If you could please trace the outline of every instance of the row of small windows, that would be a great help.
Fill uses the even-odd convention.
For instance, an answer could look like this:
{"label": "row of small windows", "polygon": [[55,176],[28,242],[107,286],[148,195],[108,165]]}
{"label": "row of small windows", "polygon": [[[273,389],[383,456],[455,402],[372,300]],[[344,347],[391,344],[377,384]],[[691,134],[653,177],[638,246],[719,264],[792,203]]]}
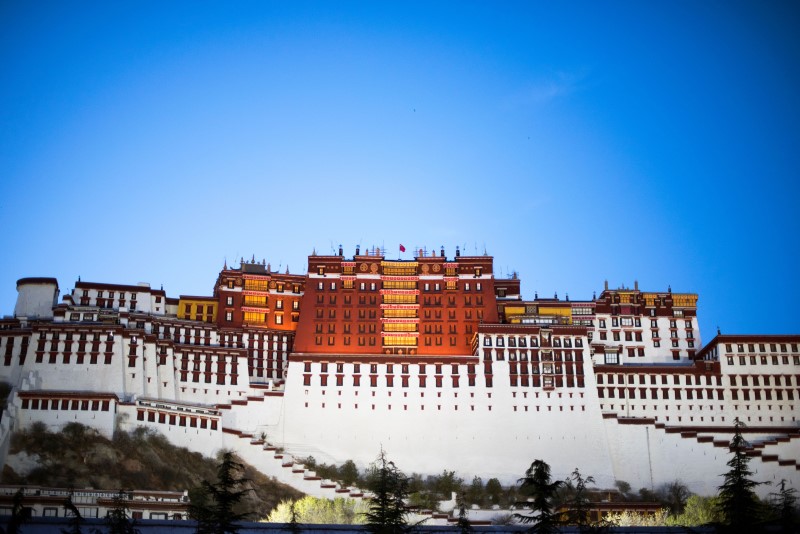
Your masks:
{"label": "row of small windows", "polygon": [[[789,364],[789,355],[784,355],[780,356],[774,355],[768,357],[765,355],[757,356],[752,355],[748,357],[742,356],[735,357],[733,356],[727,356],[727,365],[734,365],[737,360],[739,366],[747,365],[748,361],[750,365],[757,365],[759,362],[761,366],[770,363],[777,366],[779,362],[785,365]],[[800,365],[800,355],[792,355],[792,363],[795,365]]]}
{"label": "row of small windows", "polygon": [[22,409],[43,410],[61,410],[84,411],[109,411],[110,407],[110,400],[64,399],[52,399],[22,398]]}
{"label": "row of small windows", "polygon": [[[611,317],[611,328],[622,327],[641,327],[641,321],[639,317]],[[676,319],[670,319],[669,323],[672,330],[678,328]],[[599,328],[607,328],[607,323],[605,319],[599,319]],[[687,319],[684,323],[684,327],[688,329],[693,328],[692,321]],[[658,328],[658,319],[651,319],[651,328]]]}
{"label": "row of small windows", "polygon": [[[528,341],[526,337],[521,336],[517,337],[513,336],[509,336],[507,340],[507,346],[512,348],[519,347],[527,347]],[[565,338],[553,337],[552,344],[553,347],[562,347],[571,348],[573,344],[572,338]],[[495,339],[495,346],[502,347],[506,346],[506,340],[504,336],[497,336]],[[530,336],[530,347],[539,347],[539,339],[535,336]],[[488,347],[492,347],[492,337],[487,335],[483,340],[483,346]],[[583,347],[583,342],[582,338],[575,338],[574,347]]]}
{"label": "row of small windows", "polygon": [[[381,289],[388,289],[415,290],[419,287],[418,282],[405,280],[388,280],[381,282]],[[432,291],[437,292],[442,290],[442,286],[440,282],[432,283],[427,282],[422,285],[423,290],[427,292]],[[482,291],[482,283],[478,282],[473,284],[469,282],[465,282],[462,286],[464,291],[474,291],[478,292]],[[367,290],[374,291],[378,290],[377,283],[373,282],[369,283],[361,282],[359,288],[362,292]],[[322,291],[326,290],[326,283],[320,280],[317,284],[318,291]],[[327,284],[327,288],[331,291],[336,291],[337,283],[332,281]],[[446,289],[457,289],[457,285],[448,281]],[[346,285],[345,288],[352,288],[352,285]]]}
{"label": "row of small windows", "polygon": [[[747,352],[756,352],[756,344],[752,343],[748,344],[739,343],[741,344],[736,344],[736,352],[740,353]],[[780,347],[780,352],[787,352],[787,343],[777,344],[772,342],[769,346],[769,352],[778,352],[778,347]],[[758,352],[766,352],[766,344],[762,343],[758,343]],[[733,352],[733,344],[729,343],[725,345],[727,353]],[[791,343],[791,352],[798,352],[798,343]],[[747,347],[748,351],[745,351],[745,346]]]}
{"label": "row of small windows", "polygon": [[[384,374],[393,374],[398,367],[402,374],[409,374],[412,365],[417,368],[418,374],[426,374],[427,370],[432,369],[436,375],[443,374],[446,368],[454,375],[459,373],[460,364],[429,364],[422,363],[418,364],[380,364],[383,369]],[[338,375],[344,373],[344,368],[345,364],[340,362],[334,363],[322,362],[320,365],[320,373],[328,373],[335,365],[335,371]],[[377,374],[379,370],[379,364],[364,364],[365,369],[369,365],[369,374]],[[362,369],[362,364],[358,363],[352,364],[354,374],[360,373]],[[304,362],[304,372],[309,373],[312,371],[312,362]],[[472,364],[467,364],[467,372],[474,375],[476,371],[476,365]]]}
{"label": "row of small windows", "polygon": [[216,430],[218,427],[218,421],[215,419],[200,417],[170,414],[161,412],[137,410],[137,421],[157,422],[161,424],[167,424],[175,426]]}
{"label": "row of small windows", "polygon": [[[713,381],[717,386],[722,385],[721,375],[712,376],[700,375],[684,375],[676,374],[672,375],[660,374],[661,375],[653,374],[605,374],[601,373],[596,375],[598,384],[614,384],[616,379],[616,384],[633,384],[637,382],[640,384],[646,384],[649,376],[649,383],[652,385],[659,383],[659,376],[661,384],[669,384],[669,376],[672,376],[672,383],[676,385],[681,384],[682,377],[685,385],[692,385],[693,380],[695,385],[712,385]],[[625,378],[627,375],[627,382]]]}
{"label": "row of small windows", "polygon": [[[97,290],[97,298],[106,298],[104,290]],[[119,299],[124,300],[126,299],[126,291],[119,291]],[[116,294],[115,291],[108,291],[108,299],[114,299]],[[132,292],[130,295],[130,300],[137,300],[137,293]],[[84,289],[82,293],[82,297],[89,297],[89,290]],[[161,303],[161,297],[156,295],[155,300],[157,303]]]}
{"label": "row of small windows", "polygon": [[[661,400],[703,400],[705,394],[705,399],[713,400],[715,396],[713,389],[647,388],[612,388],[598,387],[598,398],[645,399],[659,399],[659,389]],[[741,390],[733,389],[729,391],[732,400],[738,400],[741,392],[742,400],[751,401],[751,391],[754,400],[758,401],[763,400],[772,400],[783,401],[785,393],[786,400],[794,401],[794,391],[790,389],[783,390],[779,389],[756,389],[752,390],[746,389]],[[724,389],[716,389],[716,400],[724,400]]]}

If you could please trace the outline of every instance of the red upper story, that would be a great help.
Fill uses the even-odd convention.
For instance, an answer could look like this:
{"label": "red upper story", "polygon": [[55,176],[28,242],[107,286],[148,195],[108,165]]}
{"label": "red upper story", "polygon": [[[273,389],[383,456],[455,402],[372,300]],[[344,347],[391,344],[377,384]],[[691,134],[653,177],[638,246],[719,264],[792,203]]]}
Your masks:
{"label": "red upper story", "polygon": [[358,250],[355,257],[313,255],[309,257],[308,276],[300,307],[304,310],[300,317],[293,352],[307,354],[342,354],[453,355],[468,355],[472,353],[472,342],[480,323],[496,323],[498,319],[492,258],[488,256],[469,256],[419,255],[411,260],[388,260],[380,252],[361,255]]}

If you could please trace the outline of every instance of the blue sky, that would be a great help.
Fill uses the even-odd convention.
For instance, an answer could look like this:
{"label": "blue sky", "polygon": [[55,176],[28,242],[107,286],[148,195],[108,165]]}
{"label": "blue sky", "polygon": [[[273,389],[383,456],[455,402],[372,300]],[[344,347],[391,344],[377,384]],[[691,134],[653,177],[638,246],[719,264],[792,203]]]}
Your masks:
{"label": "blue sky", "polygon": [[77,280],[163,285],[169,294],[209,294],[223,261],[253,256],[302,274],[312,249],[325,254],[340,243],[350,255],[356,245],[437,249],[443,244],[451,256],[457,245],[494,255],[498,274],[519,271],[525,297],[558,295],[585,300],[608,283],[699,293],[701,334],[709,341],[718,325],[726,333],[800,333],[798,280],[800,171],[800,9],[795,2],[696,2],[427,2],[280,2],[5,2],[0,5],[0,240],[0,314],[12,314],[18,277],[55,275],[65,293]]}

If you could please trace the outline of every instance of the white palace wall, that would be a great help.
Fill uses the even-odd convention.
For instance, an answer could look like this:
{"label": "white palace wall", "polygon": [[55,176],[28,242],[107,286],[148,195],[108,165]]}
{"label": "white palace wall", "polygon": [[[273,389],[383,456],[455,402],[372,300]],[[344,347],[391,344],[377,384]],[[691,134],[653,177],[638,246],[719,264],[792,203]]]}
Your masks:
{"label": "white palace wall", "polygon": [[[393,387],[386,387],[385,375],[379,377],[379,387],[370,387],[368,380],[353,388],[352,364],[345,364],[344,387],[303,386],[303,362],[290,362],[284,402],[285,415],[274,432],[287,450],[297,455],[312,454],[318,460],[340,463],[350,458],[362,466],[373,460],[383,447],[391,459],[408,472],[433,473],[446,469],[484,477],[497,477],[506,482],[516,482],[533,460],[541,458],[551,464],[554,476],[565,477],[576,467],[595,476],[599,483],[613,485],[611,460],[597,403],[589,381],[584,388],[548,392],[531,390],[514,392],[508,386],[507,362],[495,362],[495,387],[486,387],[482,374],[477,377],[476,386],[468,387],[466,374],[460,377],[461,388],[451,387],[448,375],[440,388],[434,387],[432,379],[424,389],[414,385],[414,380],[404,389],[396,380]],[[319,374],[319,363],[312,363],[312,375]]]}

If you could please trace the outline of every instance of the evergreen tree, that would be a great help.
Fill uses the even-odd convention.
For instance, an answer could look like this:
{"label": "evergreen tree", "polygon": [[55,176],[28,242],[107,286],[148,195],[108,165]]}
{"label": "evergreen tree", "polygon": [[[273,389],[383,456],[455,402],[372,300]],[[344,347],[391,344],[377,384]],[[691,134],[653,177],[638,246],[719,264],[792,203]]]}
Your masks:
{"label": "evergreen tree", "polygon": [[19,488],[15,493],[12,500],[12,512],[5,532],[8,534],[20,534],[22,531],[22,526],[31,518],[31,509],[24,506],[24,496],[23,489]]}
{"label": "evergreen tree", "polygon": [[79,511],[72,501],[72,493],[70,493],[64,501],[65,515],[71,518],[68,523],[68,529],[61,529],[61,534],[82,534],[82,530],[83,518]]}
{"label": "evergreen tree", "polygon": [[[569,478],[573,489],[571,498],[567,503],[569,510],[567,513],[568,523],[569,524],[578,526],[580,532],[584,532],[592,530],[592,525],[587,485],[594,484],[594,480],[592,476],[584,477],[576,467]],[[594,530],[598,530],[602,528],[599,524]]]}
{"label": "evergreen tree", "polygon": [[482,480],[479,476],[474,476],[473,480],[469,487],[468,487],[465,499],[467,503],[482,506],[485,500],[484,489]]}
{"label": "evergreen tree", "polygon": [[466,507],[463,494],[462,494],[457,498],[458,512],[458,520],[456,525],[459,530],[460,534],[471,534],[473,530],[471,523],[468,518]]}
{"label": "evergreen tree", "polygon": [[519,480],[521,484],[519,490],[522,495],[534,498],[531,503],[519,503],[525,505],[530,504],[534,514],[529,516],[514,513],[515,518],[519,519],[522,523],[534,523],[529,531],[544,534],[558,533],[559,515],[553,511],[553,502],[559,489],[564,483],[560,481],[551,482],[550,466],[542,460],[535,460],[527,470],[524,477]]}
{"label": "evergreen tree", "polygon": [[750,458],[746,454],[747,443],[740,432],[744,425],[737,417],[734,422],[734,435],[730,444],[731,458],[726,464],[731,468],[724,476],[724,482],[719,488],[719,512],[729,532],[753,532],[758,525],[761,515],[761,504],[753,488],[763,483],[752,480],[753,471],[748,466]]}
{"label": "evergreen tree", "polygon": [[490,478],[487,482],[485,487],[489,500],[491,504],[499,504],[503,493],[503,488],[501,484],[497,478]]}
{"label": "evergreen tree", "polygon": [[293,534],[300,534],[302,531],[300,527],[299,520],[299,515],[296,509],[296,503],[293,501],[290,506],[290,518],[289,522],[287,526],[288,530]]}
{"label": "evergreen tree", "polygon": [[250,514],[237,512],[236,507],[249,490],[242,487],[248,480],[240,476],[244,466],[236,461],[232,452],[226,450],[217,469],[217,482],[213,484],[204,480],[200,489],[196,491],[190,511],[190,517],[198,522],[197,531],[203,534],[233,534],[237,532],[239,527],[235,523],[246,518]]}
{"label": "evergreen tree", "polygon": [[347,460],[339,467],[338,474],[340,478],[341,482],[343,486],[348,487],[354,485],[359,475],[359,471],[355,464],[352,460]]}
{"label": "evergreen tree", "polygon": [[129,517],[128,499],[127,494],[122,490],[120,490],[112,499],[113,507],[108,513],[105,519],[105,523],[108,530],[108,534],[139,534],[139,530],[135,528],[135,523]]}
{"label": "evergreen tree", "polygon": [[770,494],[772,511],[776,521],[780,525],[782,533],[794,533],[800,531],[800,522],[798,522],[798,513],[796,505],[797,501],[796,488],[787,488],[785,479],[780,481],[780,488],[777,492]]}
{"label": "evergreen tree", "polygon": [[407,531],[407,508],[404,500],[408,497],[408,479],[386,456],[382,449],[376,461],[371,468],[369,488],[373,495],[370,499],[370,509],[365,515],[367,520],[366,525],[368,531],[374,534],[398,534]]}

